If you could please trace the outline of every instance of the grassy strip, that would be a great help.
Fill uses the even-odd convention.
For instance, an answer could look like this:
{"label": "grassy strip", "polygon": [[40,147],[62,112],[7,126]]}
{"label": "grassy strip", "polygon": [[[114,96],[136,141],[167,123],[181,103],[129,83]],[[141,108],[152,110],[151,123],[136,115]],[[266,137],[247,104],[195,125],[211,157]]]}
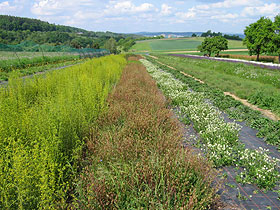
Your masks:
{"label": "grassy strip", "polygon": [[23,77],[29,75],[35,74],[39,72],[44,72],[53,69],[65,66],[77,64],[83,61],[81,60],[74,60],[72,61],[63,61],[59,63],[43,65],[44,66],[39,66],[31,67],[23,69],[16,70],[11,72],[0,72],[0,81],[8,81],[10,77]]}
{"label": "grassy strip", "polygon": [[278,71],[260,68],[243,64],[230,63],[215,61],[181,58],[170,56],[165,56],[159,55],[159,61],[175,67],[177,70],[185,72],[193,76],[206,82],[210,86],[224,91],[225,92],[230,92],[241,98],[246,99],[251,103],[256,105],[261,108],[272,110],[276,114],[280,115],[280,82],[279,84],[280,76],[280,72]]}
{"label": "grassy strip", "polygon": [[[206,97],[212,101],[213,105],[217,107],[222,111],[226,112],[230,118],[241,121],[246,121],[249,126],[258,130],[258,137],[264,138],[267,143],[278,146],[280,149],[280,121],[276,122],[269,119],[263,117],[259,111],[255,111],[244,105],[240,102],[233,99],[232,97],[224,95],[223,91],[208,84],[202,84],[198,82],[193,79],[182,74],[178,71],[174,71],[174,70],[160,64],[156,63],[162,69],[166,70],[177,78],[181,81],[186,84],[192,89],[197,92],[202,92]],[[149,57],[148,60],[153,61],[153,59]]]}
{"label": "grassy strip", "polygon": [[0,60],[18,59],[19,56],[20,60],[22,58],[30,58],[39,57],[43,55],[49,57],[58,56],[73,55],[73,53],[69,52],[35,52],[20,52],[22,51],[17,52],[5,51],[0,51]]}
{"label": "grassy strip", "polygon": [[[219,56],[219,57],[226,58],[240,59],[244,60],[253,61],[257,61],[257,56],[250,56],[248,53],[248,51],[222,51]],[[266,55],[261,55],[259,59],[260,62],[278,63],[279,63],[278,58],[278,56]],[[187,54],[198,55],[203,56],[204,54],[205,53],[197,52],[184,52],[183,54]],[[179,52],[175,54],[181,54],[180,52]]]}
{"label": "grassy strip", "polygon": [[189,89],[189,86],[174,78],[172,74],[164,72],[159,69],[150,62],[146,60],[142,60],[148,71],[157,82],[160,88],[166,96],[172,100],[173,105],[180,108],[180,115],[192,121],[195,129],[199,132],[201,138],[203,139],[202,146],[206,151],[209,157],[217,167],[230,165],[242,167],[242,171],[237,180],[246,183],[254,183],[263,188],[270,189],[278,185],[280,176],[279,171],[279,160],[272,158],[267,155],[266,151],[260,150],[245,149],[243,144],[238,141],[238,125],[234,123],[226,123],[221,114],[215,107],[204,99],[207,99],[203,93],[199,93]]}
{"label": "grassy strip", "polygon": [[43,77],[37,76],[25,80],[12,78],[7,87],[0,89],[0,204],[0,209],[51,209],[66,208],[68,193],[74,186],[72,182],[77,171],[84,139],[89,133],[89,128],[93,125],[104,108],[107,96],[111,88],[118,80],[127,61],[121,56],[110,56],[91,60],[86,63],[57,71],[48,72]]}
{"label": "grassy strip", "polygon": [[53,64],[66,61],[77,60],[79,59],[79,56],[75,55],[64,55],[62,56],[58,56],[48,57],[44,56],[29,58],[14,59],[6,60],[0,60],[0,72],[10,72],[17,69],[22,69],[35,66],[40,66],[49,64]]}
{"label": "grassy strip", "polygon": [[126,67],[119,83],[108,99],[109,104],[108,111],[100,117],[98,125],[92,131],[92,135],[87,144],[90,151],[90,166],[84,171],[79,184],[77,208],[82,209],[206,209],[215,202],[215,190],[211,186],[215,174],[209,165],[199,157],[193,155],[192,151],[181,148],[181,134],[178,122],[172,115],[171,111],[166,108],[166,102],[154,82],[141,64],[134,62]]}
{"label": "grassy strip", "polygon": [[[233,54],[225,52],[223,53],[218,57],[227,58],[229,58],[240,59],[252,61],[257,61],[257,56],[251,56],[247,54],[249,53],[247,52],[245,52],[242,56],[242,54],[239,53],[241,52],[236,52],[239,54]],[[279,63],[278,56],[260,56],[259,61],[263,62],[278,63]],[[247,53],[246,55],[245,53],[246,53]]]}

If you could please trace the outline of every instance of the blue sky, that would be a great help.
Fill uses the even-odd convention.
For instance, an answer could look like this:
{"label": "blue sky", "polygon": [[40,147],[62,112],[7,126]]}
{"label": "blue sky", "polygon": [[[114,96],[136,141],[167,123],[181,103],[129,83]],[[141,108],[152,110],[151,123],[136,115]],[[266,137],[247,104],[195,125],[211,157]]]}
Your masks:
{"label": "blue sky", "polygon": [[53,23],[73,26],[95,31],[108,31],[129,33],[130,32],[150,31],[154,32],[169,31],[183,32],[188,31],[204,31],[211,29],[212,31],[230,33],[242,33],[246,26],[264,16],[268,17],[272,19],[280,12],[280,0],[182,0],[169,1],[147,0],[0,0],[0,14],[5,14],[26,17],[36,18]]}

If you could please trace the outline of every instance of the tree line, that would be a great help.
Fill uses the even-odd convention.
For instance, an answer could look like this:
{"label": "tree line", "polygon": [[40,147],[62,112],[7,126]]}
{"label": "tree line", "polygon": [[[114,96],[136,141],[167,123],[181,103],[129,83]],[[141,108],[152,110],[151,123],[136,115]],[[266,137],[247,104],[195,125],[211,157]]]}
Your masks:
{"label": "tree line", "polygon": [[[243,41],[244,45],[246,45],[249,51],[249,55],[257,55],[257,61],[259,61],[260,55],[264,53],[267,54],[277,54],[279,62],[280,64],[280,15],[276,15],[273,22],[270,18],[262,17],[257,21],[253,23],[246,27],[244,31],[245,37]],[[228,50],[228,41],[226,36],[213,36],[211,37],[207,36],[211,33],[210,29],[206,34],[207,35],[202,44],[198,46],[198,50],[208,56],[211,56],[212,53],[214,53],[218,56],[221,50]]]}
{"label": "tree line", "polygon": [[[120,48],[121,50],[126,51],[135,43],[133,40],[139,38],[140,36],[129,34],[122,34],[110,32],[109,31],[103,32],[95,32],[73,27],[60,25],[51,24],[47,22],[35,19],[17,17],[13,16],[4,15],[0,15],[0,43],[5,44],[14,45],[19,44],[25,41],[31,41],[41,45],[46,44],[54,46],[63,45],[68,45],[74,48],[80,49],[83,48],[93,48],[95,49],[104,48],[112,45],[112,38],[116,43],[116,47]],[[111,51],[112,49],[115,54],[115,49],[111,47]]]}
{"label": "tree line", "polygon": [[[242,38],[236,35],[232,35],[224,34],[224,35],[220,32],[213,32],[210,30],[208,30],[208,31],[201,34],[201,37],[215,37],[222,36],[227,39],[232,40],[237,40],[241,41],[242,39]],[[196,37],[197,35],[195,33],[191,36],[193,37]]]}

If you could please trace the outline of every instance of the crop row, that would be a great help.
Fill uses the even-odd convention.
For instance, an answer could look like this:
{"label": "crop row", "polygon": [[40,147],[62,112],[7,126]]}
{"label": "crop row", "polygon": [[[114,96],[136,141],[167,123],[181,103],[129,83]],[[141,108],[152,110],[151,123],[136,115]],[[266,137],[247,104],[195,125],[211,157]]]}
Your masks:
{"label": "crop row", "polygon": [[[244,105],[240,102],[235,100],[230,96],[224,95],[224,92],[219,89],[209,85],[205,83],[203,84],[194,80],[193,78],[188,77],[177,71],[160,64],[156,64],[162,69],[170,73],[175,77],[184,83],[188,84],[189,87],[195,91],[203,93],[209,99],[210,99],[214,106],[218,107],[222,111],[228,114],[230,118],[240,121],[245,121],[249,126],[258,130],[258,137],[264,138],[267,143],[278,146],[280,149],[280,121],[274,121],[263,117],[259,111],[255,111]],[[154,60],[150,58],[146,58],[152,61]],[[261,99],[261,92],[259,96]],[[265,100],[264,98],[259,100]]]}
{"label": "crop row", "polygon": [[85,168],[77,188],[77,209],[210,209],[216,201],[215,188],[212,184],[216,173],[204,159],[193,154],[191,150],[182,148],[178,146],[181,140],[180,125],[166,105],[165,98],[158,89],[156,84],[141,64],[135,61],[127,65],[123,72],[121,79],[108,99],[108,111],[101,115],[97,124],[91,132],[91,137],[87,142],[88,148],[90,152],[88,157],[90,165]]}
{"label": "crop row", "polygon": [[14,59],[4,60],[0,60],[0,72],[8,72],[12,71],[16,69],[21,69],[34,66],[40,66],[48,64],[52,64],[62,62],[64,61],[77,60],[79,59],[79,56],[75,55],[64,55],[62,56],[56,56],[48,57],[44,56],[29,58]]}
{"label": "crop row", "polygon": [[279,90],[280,80],[280,71],[267,69],[239,63],[231,63],[218,61],[193,59],[170,56],[159,55],[158,60],[165,64],[170,65],[178,70],[189,74],[205,82],[212,88],[219,89],[225,92],[230,92],[243,99],[247,99],[251,103],[257,105],[259,108],[268,109],[274,113],[280,115],[280,94]]}
{"label": "crop row", "polygon": [[182,115],[191,120],[203,141],[203,146],[209,158],[217,167],[221,166],[234,165],[241,167],[242,171],[238,180],[242,182],[254,183],[263,188],[271,188],[278,184],[280,175],[279,174],[279,160],[269,157],[267,151],[246,149],[244,145],[238,141],[238,136],[239,126],[234,123],[226,123],[223,118],[220,111],[207,100],[207,95],[195,91],[186,84],[174,78],[172,74],[162,71],[150,62],[146,60],[142,60],[142,62],[147,68],[147,70],[157,82],[159,87],[167,97],[171,99],[174,106],[178,107]]}
{"label": "crop row", "polygon": [[126,61],[122,56],[110,56],[92,60],[70,68],[49,72],[41,76],[37,76],[27,79],[11,79],[8,86],[0,89],[0,204],[0,209],[51,209],[66,208],[67,201],[73,188],[73,180],[79,167],[79,160],[81,156],[85,138],[88,136],[90,128],[104,109],[107,96],[111,88],[118,80]]}

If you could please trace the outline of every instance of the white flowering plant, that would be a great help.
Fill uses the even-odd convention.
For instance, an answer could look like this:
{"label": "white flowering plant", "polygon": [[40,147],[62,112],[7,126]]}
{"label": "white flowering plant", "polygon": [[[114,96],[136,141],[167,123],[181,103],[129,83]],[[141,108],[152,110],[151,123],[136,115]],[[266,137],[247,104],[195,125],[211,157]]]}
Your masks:
{"label": "white flowering plant", "polygon": [[208,157],[212,161],[216,167],[233,165],[241,168],[242,172],[237,177],[237,181],[244,183],[254,183],[263,188],[271,188],[278,184],[279,184],[279,160],[271,158],[267,153],[267,151],[245,149],[245,146],[239,140],[239,131],[241,127],[235,123],[226,123],[221,112],[209,102],[206,95],[200,92],[196,92],[189,88],[188,85],[176,79],[173,75],[158,68],[152,63],[149,61],[142,59],[141,62],[146,66],[147,70],[156,81],[159,87],[162,91],[172,102],[173,106],[179,107],[180,113],[188,118],[187,122],[191,121],[195,129],[199,134],[203,142],[202,146]]}

